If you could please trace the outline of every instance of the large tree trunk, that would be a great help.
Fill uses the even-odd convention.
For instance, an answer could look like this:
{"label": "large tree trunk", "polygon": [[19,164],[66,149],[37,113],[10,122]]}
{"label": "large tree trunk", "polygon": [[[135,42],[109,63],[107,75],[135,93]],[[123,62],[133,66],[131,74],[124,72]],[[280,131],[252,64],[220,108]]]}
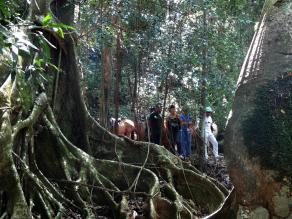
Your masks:
{"label": "large tree trunk", "polygon": [[[67,33],[64,39],[64,45],[65,51],[63,50],[61,54],[61,67],[62,71],[59,78],[55,109],[55,113],[57,116],[57,120],[61,128],[66,136],[72,136],[72,139],[70,139],[75,145],[79,145],[84,151],[88,152],[89,148],[88,141],[86,137],[87,127],[85,115],[86,115],[86,108],[81,94],[80,81],[80,77],[76,60],[76,56],[75,43],[73,37],[75,36]],[[51,7],[60,23],[61,22],[68,25],[73,25],[74,17],[74,4],[70,4],[65,0],[61,1],[56,1],[52,2]],[[56,65],[58,59],[59,51],[55,51],[54,58]]]}
{"label": "large tree trunk", "polygon": [[292,1],[266,1],[261,20],[258,26],[249,50],[240,75],[234,103],[228,124],[225,137],[225,150],[228,161],[230,176],[235,186],[239,207],[238,216],[242,213],[246,207],[249,214],[248,218],[292,218],[292,213],[291,199],[292,167],[292,99],[291,95],[292,89],[292,79],[291,75],[292,63],[292,25],[291,21],[292,11]]}

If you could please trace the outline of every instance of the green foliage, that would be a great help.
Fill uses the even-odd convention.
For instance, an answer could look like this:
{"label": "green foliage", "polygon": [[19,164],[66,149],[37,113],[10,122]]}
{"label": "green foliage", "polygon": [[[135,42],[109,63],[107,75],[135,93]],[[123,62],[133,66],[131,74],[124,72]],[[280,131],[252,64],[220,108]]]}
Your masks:
{"label": "green foliage", "polygon": [[[10,71],[9,73],[13,73],[13,76],[17,77],[17,88],[19,95],[18,105],[21,105],[24,111],[29,110],[32,105],[35,94],[33,91],[38,90],[53,83],[52,82],[54,75],[52,73],[60,71],[58,67],[51,63],[51,54],[50,52],[51,48],[56,48],[43,34],[41,31],[35,31],[36,27],[34,23],[28,21],[20,17],[21,15],[17,12],[19,5],[17,2],[7,1],[4,5],[0,2],[0,11],[5,11],[5,22],[0,22],[0,44],[1,48],[0,53],[1,62],[8,66]],[[47,15],[42,21],[42,27],[52,29],[57,28],[56,32],[59,33],[60,37],[64,36],[63,29],[71,30],[72,28],[66,25],[54,23],[51,15]],[[23,66],[27,66],[24,70]],[[29,27],[26,29],[23,27]]]}
{"label": "green foliage", "polygon": [[15,13],[15,9],[17,6],[18,5],[12,2],[14,1],[10,1],[0,0],[0,21],[2,20],[6,20],[6,21],[10,19],[11,19],[12,15]]}
{"label": "green foliage", "polygon": [[48,15],[44,17],[44,18],[41,22],[42,25],[45,26],[49,24],[52,19],[52,15],[50,14],[48,14]]}
{"label": "green foliage", "polygon": [[62,29],[69,30],[75,30],[75,28],[71,26],[63,24],[64,23],[57,23],[53,21],[52,16],[53,15],[49,14],[42,19],[41,24],[44,27],[51,29],[58,34],[59,37],[63,39],[64,37],[64,30]]}
{"label": "green foliage", "polygon": [[[169,91],[167,99],[167,105],[174,103],[180,106],[188,105],[193,117],[198,116],[200,105],[200,84],[202,80],[207,80],[207,101],[216,111],[214,117],[220,128],[224,129],[228,113],[232,104],[237,78],[246,52],[254,31],[254,24],[259,17],[263,1],[252,2],[248,1],[230,1],[220,0],[199,2],[194,0],[186,1],[146,1],[142,0],[134,1],[123,1],[123,7],[119,10],[109,1],[102,1],[92,0],[80,7],[80,16],[78,24],[81,35],[79,50],[85,76],[88,85],[87,94],[92,103],[98,102],[99,92],[102,76],[102,65],[101,54],[105,46],[110,46],[114,58],[115,54],[115,38],[118,27],[113,23],[113,17],[118,16],[121,20],[121,27],[123,31],[123,71],[121,95],[123,97],[120,102],[123,109],[123,114],[133,116],[127,109],[131,110],[134,83],[136,73],[138,77],[138,100],[136,104],[136,112],[141,115],[148,113],[148,109],[157,102],[163,102],[165,85],[168,84]],[[209,71],[207,78],[202,78],[202,67],[204,63],[203,50],[207,45],[208,51],[207,63]],[[207,11],[207,29],[204,28],[203,9]],[[222,104],[223,96],[227,96],[228,104]],[[93,110],[98,112],[98,104],[94,104]],[[114,102],[111,89],[110,98],[110,103]]]}
{"label": "green foliage", "polygon": [[249,152],[252,157],[257,157],[261,160],[262,165],[273,170],[278,170],[284,176],[292,177],[292,119],[292,77],[286,74],[274,81],[270,81],[269,83],[258,89],[255,99],[255,108],[252,113],[243,124],[243,130],[245,143],[248,147]]}
{"label": "green foliage", "polygon": [[22,18],[26,16],[28,12],[27,8],[28,6],[28,0],[27,1],[23,0],[0,0],[0,20],[1,24],[8,23],[11,21],[17,22],[23,20]]}

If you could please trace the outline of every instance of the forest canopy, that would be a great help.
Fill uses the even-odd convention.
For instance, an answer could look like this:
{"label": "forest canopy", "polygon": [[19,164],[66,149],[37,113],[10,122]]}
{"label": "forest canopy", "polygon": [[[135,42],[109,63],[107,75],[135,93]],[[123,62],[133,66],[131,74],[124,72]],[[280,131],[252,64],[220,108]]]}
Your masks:
{"label": "forest canopy", "polygon": [[[202,83],[206,83],[206,91],[207,105],[212,105],[216,110],[215,118],[220,127],[224,128],[227,116],[231,106],[236,86],[236,80],[253,34],[255,24],[258,20],[264,1],[219,1],[168,1],[125,1],[121,8],[115,9],[110,1],[90,1],[90,4],[80,4],[78,8],[77,26],[81,36],[79,47],[81,64],[85,80],[86,96],[92,113],[98,117],[103,116],[101,108],[103,100],[103,76],[105,67],[110,68],[112,77],[108,78],[108,102],[108,117],[114,117],[115,113],[114,92],[117,83],[120,83],[120,116],[134,119],[138,116],[143,116],[148,113],[149,108],[158,102],[163,103],[166,96],[166,106],[176,102],[181,108],[185,104],[189,106],[193,117],[198,117],[201,105],[201,91]],[[121,76],[120,81],[116,82],[115,62],[116,56],[116,28],[118,28],[113,19],[117,12],[120,20],[119,26],[122,31],[122,43],[123,51]],[[103,59],[104,53],[106,48],[110,48],[111,66],[104,66]],[[227,98],[228,104],[223,104],[223,97]],[[201,71],[206,68],[207,74]]]}

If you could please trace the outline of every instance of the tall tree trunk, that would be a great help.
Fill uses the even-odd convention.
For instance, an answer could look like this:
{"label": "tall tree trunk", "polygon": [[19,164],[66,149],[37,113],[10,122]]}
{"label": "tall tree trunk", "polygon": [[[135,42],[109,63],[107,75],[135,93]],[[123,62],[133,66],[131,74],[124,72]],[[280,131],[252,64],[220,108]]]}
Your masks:
{"label": "tall tree trunk", "polygon": [[[208,33],[207,12],[207,8],[206,10],[205,5],[204,3],[202,4],[203,10],[203,25],[204,41],[205,41],[203,45],[202,56],[203,61],[202,65],[201,86],[200,107],[200,117],[201,131],[201,135],[202,139],[206,139],[205,138],[205,129],[204,124],[205,112],[207,93],[207,87],[208,67]],[[203,165],[204,161],[205,142],[203,141],[203,145],[198,145],[198,149],[199,163],[201,165]]]}
{"label": "tall tree trunk", "polygon": [[[162,144],[162,141],[164,129],[164,123],[166,111],[166,106],[167,98],[169,91],[169,73],[170,75],[172,68],[173,70],[176,68],[175,64],[172,63],[171,58],[171,53],[173,45],[171,41],[168,46],[167,54],[167,58],[168,68],[166,71],[166,73],[164,81],[164,92],[163,97],[162,116],[162,127],[161,131],[160,144]],[[171,13],[173,9],[174,5],[174,1],[173,0],[169,0],[171,1],[168,1],[168,19],[169,23],[171,21],[175,22],[176,20],[176,16],[172,17],[171,18]],[[172,30],[170,34],[173,35],[174,33]]]}
{"label": "tall tree trunk", "polygon": [[139,52],[136,59],[134,75],[134,82],[132,94],[132,104],[131,109],[134,119],[135,122],[137,122],[137,104],[138,86],[138,78],[140,74],[141,57],[140,52]]}
{"label": "tall tree trunk", "polygon": [[162,113],[162,126],[160,138],[160,144],[162,144],[163,136],[164,129],[164,125],[166,110],[167,106],[166,108],[167,97],[169,92],[168,75],[168,73],[165,80],[164,94],[163,98]]}
{"label": "tall tree trunk", "polygon": [[292,1],[266,1],[261,20],[258,26],[241,71],[238,81],[236,94],[226,131],[225,140],[225,149],[230,175],[235,187],[237,195],[237,201],[240,206],[238,215],[243,212],[244,206],[252,211],[248,218],[292,218],[291,196],[292,170],[292,120],[292,99],[291,95],[292,83],[291,71],[292,67],[291,51],[292,45],[292,23],[287,21],[292,17]]}
{"label": "tall tree trunk", "polygon": [[[64,47],[67,51],[62,51],[61,56],[61,66],[62,71],[59,78],[55,110],[57,116],[57,120],[66,136],[72,136],[72,141],[75,145],[79,145],[84,151],[89,152],[89,147],[88,140],[86,136],[87,131],[86,116],[86,109],[80,88],[80,77],[76,60],[75,43],[73,37],[75,35],[66,34],[64,40]],[[63,23],[69,25],[73,25],[74,17],[74,4],[70,4],[65,0],[61,0],[59,1],[52,1],[51,8],[58,20]],[[59,58],[59,51],[53,51],[52,52],[53,59],[57,66]]]}
{"label": "tall tree trunk", "polygon": [[[117,133],[120,104],[120,89],[122,77],[121,78],[122,73],[123,53],[122,43],[123,37],[123,31],[120,25],[121,25],[120,14],[115,17],[115,23],[117,27],[116,42],[116,60],[115,79],[115,83],[114,98],[115,118],[115,128],[114,126],[115,133]],[[122,1],[118,1],[116,7],[117,11],[120,11],[122,7]]]}
{"label": "tall tree trunk", "polygon": [[102,79],[102,83],[101,87],[102,91],[101,93],[101,97],[100,106],[101,104],[100,111],[100,122],[103,127],[107,127],[108,126],[108,122],[109,102],[109,96],[112,77],[112,71],[111,73],[112,67],[112,63],[111,50],[109,47],[105,47],[103,50],[102,57],[102,72],[103,74]]}

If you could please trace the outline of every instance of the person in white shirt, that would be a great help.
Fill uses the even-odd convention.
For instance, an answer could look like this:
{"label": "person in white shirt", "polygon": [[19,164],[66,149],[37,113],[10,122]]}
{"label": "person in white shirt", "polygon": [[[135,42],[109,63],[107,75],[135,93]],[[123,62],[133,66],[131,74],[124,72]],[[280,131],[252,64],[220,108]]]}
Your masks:
{"label": "person in white shirt", "polygon": [[213,153],[215,158],[218,158],[218,143],[212,131],[212,123],[213,123],[211,115],[212,115],[213,111],[211,107],[206,107],[205,113],[206,111],[204,123],[204,134],[205,152],[205,158],[207,161],[208,157],[208,147],[209,143],[211,143],[213,147]]}

